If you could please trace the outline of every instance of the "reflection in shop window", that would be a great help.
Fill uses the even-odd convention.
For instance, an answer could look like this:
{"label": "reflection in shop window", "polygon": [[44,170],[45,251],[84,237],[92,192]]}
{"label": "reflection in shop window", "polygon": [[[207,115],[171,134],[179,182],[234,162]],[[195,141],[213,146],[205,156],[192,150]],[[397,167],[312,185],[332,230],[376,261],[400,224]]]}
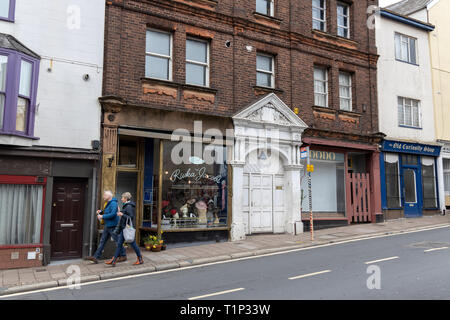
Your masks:
{"label": "reflection in shop window", "polygon": [[[324,151],[311,150],[310,153],[311,162],[314,166],[314,171],[312,174],[312,207],[314,213],[334,213],[345,214],[345,173],[344,154],[340,153]],[[309,204],[307,195],[308,191],[307,179],[302,179],[302,212],[309,212]]]}
{"label": "reflection in shop window", "polygon": [[399,160],[398,155],[394,154],[385,154],[385,170],[386,190],[387,208],[400,208],[401,206],[400,200],[399,177]]}
{"label": "reflection in shop window", "polygon": [[428,157],[422,157],[422,173],[423,195],[423,208],[436,208],[437,206],[436,184],[435,173],[435,163],[434,158]]}
{"label": "reflection in shop window", "polygon": [[[164,142],[163,163],[162,200],[161,225],[163,230],[189,228],[202,228],[227,227],[227,168],[225,156],[225,147],[221,146],[214,146],[216,154],[224,155],[216,158],[222,159],[222,162],[212,164],[197,156],[182,157],[189,160],[177,165],[171,160],[172,149],[180,142]],[[204,151],[206,146],[204,144],[201,149]],[[210,144],[207,148],[211,148]]]}
{"label": "reflection in shop window", "polygon": [[450,159],[443,159],[443,163],[444,179],[444,185],[445,193],[446,195],[450,195]]}

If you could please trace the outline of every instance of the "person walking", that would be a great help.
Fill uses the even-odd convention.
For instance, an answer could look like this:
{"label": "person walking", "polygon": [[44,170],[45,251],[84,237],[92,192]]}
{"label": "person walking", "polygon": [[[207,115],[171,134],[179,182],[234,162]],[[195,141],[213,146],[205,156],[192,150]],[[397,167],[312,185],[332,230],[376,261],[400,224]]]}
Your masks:
{"label": "person walking", "polygon": [[[118,210],[118,204],[117,199],[113,197],[113,193],[110,191],[105,191],[103,195],[103,199],[106,203],[106,204],[103,210],[97,210],[97,217],[101,222],[102,218],[105,224],[99,246],[93,256],[85,258],[95,263],[97,263],[101,255],[108,240],[112,237],[115,242],[118,243],[118,236],[113,233],[119,221],[119,218],[117,214]],[[126,250],[120,245],[121,250],[119,252],[120,257],[116,260],[119,262],[126,261]]]}
{"label": "person walking", "polygon": [[[122,248],[125,241],[123,233],[124,228],[126,227],[127,221],[131,221],[134,227],[135,223],[135,208],[136,204],[131,200],[132,196],[129,192],[124,192],[121,197],[121,200],[123,204],[122,211],[120,211],[116,214],[121,218],[117,226],[113,232],[115,234],[118,236],[118,246],[115,253],[114,257],[110,260],[105,263],[114,267],[119,258],[120,253]],[[137,245],[135,240],[132,241],[134,242],[128,243],[134,250],[137,256],[137,261],[132,265],[139,265],[144,263],[142,255],[138,246]]]}

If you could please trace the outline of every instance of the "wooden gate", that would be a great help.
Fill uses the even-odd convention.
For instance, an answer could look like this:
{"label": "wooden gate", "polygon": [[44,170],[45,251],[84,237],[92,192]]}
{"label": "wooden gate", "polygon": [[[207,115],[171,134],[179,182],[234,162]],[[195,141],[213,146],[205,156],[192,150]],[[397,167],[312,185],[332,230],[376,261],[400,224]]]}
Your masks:
{"label": "wooden gate", "polygon": [[347,181],[346,185],[347,189],[346,195],[347,199],[347,214],[349,223],[354,223],[371,222],[370,194],[370,182],[368,173],[347,173],[346,181]]}

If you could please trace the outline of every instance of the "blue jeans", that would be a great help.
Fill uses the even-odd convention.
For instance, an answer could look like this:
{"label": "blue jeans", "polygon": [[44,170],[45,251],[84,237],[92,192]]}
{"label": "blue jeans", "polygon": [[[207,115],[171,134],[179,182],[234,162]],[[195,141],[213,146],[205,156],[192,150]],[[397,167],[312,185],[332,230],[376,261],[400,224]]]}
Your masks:
{"label": "blue jeans", "polygon": [[[114,258],[115,259],[117,259],[121,251],[121,249],[125,249],[123,247],[123,245],[125,241],[123,234],[123,230],[119,235],[118,240],[118,246],[115,253]],[[131,242],[133,243],[128,243],[134,250],[138,258],[141,257],[141,253],[139,248],[136,243],[136,241]]]}
{"label": "blue jeans", "polygon": [[[117,244],[118,242],[118,236],[113,233],[115,227],[107,227],[105,226],[103,230],[103,231],[99,246],[94,254],[95,259],[99,259],[103,251],[105,245],[109,238],[112,237]],[[124,247],[123,249],[123,245],[121,245],[117,247],[122,249],[119,252],[120,256],[126,256],[126,251]]]}

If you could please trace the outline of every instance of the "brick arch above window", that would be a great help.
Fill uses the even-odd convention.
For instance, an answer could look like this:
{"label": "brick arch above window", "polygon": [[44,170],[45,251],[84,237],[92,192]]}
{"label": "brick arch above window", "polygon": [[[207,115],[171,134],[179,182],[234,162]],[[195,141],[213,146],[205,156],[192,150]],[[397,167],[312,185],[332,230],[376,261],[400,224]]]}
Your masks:
{"label": "brick arch above window", "polygon": [[37,139],[34,135],[34,126],[39,67],[40,58],[31,51],[24,47],[20,42],[9,36],[5,42],[5,38],[0,37],[0,135],[11,135]]}

